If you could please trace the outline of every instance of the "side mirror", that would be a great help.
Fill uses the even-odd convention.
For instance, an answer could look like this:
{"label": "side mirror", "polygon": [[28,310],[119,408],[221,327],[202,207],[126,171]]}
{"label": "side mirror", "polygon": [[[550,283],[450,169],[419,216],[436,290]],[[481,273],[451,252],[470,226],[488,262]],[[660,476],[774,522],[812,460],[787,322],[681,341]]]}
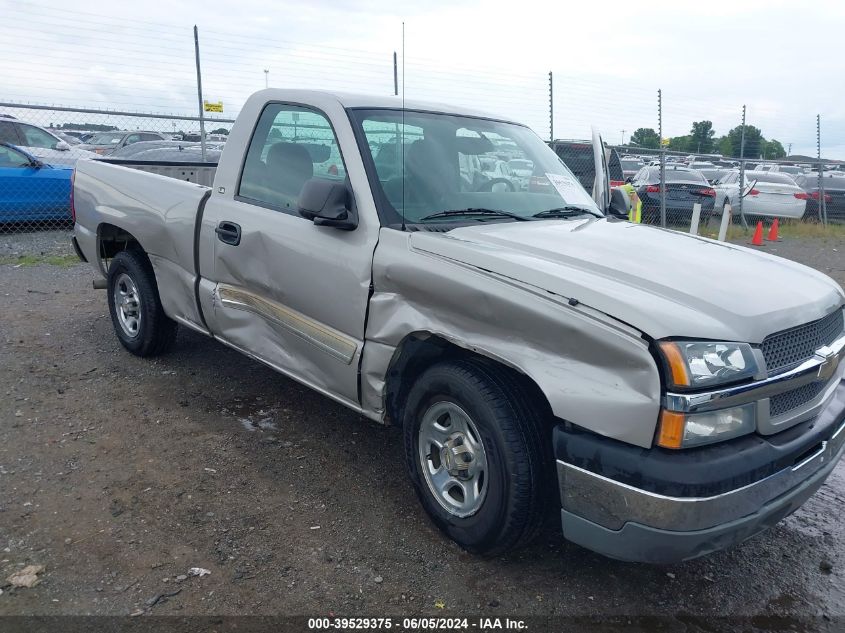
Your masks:
{"label": "side mirror", "polygon": [[71,149],[69,144],[66,141],[60,140],[55,144],[54,149],[61,151],[68,151]]}
{"label": "side mirror", "polygon": [[610,204],[607,211],[611,216],[618,218],[626,219],[628,218],[631,205],[630,199],[626,192],[620,188],[612,188],[611,193]]}
{"label": "side mirror", "polygon": [[352,207],[352,202],[350,192],[345,183],[321,178],[311,178],[304,183],[299,195],[298,211],[301,216],[313,221],[315,225],[332,227],[344,230],[354,230],[358,223],[357,213]]}

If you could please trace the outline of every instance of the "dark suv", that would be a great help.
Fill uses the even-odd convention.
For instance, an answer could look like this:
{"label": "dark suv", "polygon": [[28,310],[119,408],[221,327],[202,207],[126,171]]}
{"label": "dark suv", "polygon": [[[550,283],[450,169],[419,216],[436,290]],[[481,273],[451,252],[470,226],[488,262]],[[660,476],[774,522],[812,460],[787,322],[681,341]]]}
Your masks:
{"label": "dark suv", "polygon": [[[556,140],[549,143],[549,145],[579,180],[581,184],[588,192],[592,192],[595,179],[595,171],[592,145],[590,141],[568,140]],[[624,178],[622,165],[619,155],[615,149],[606,147],[606,154],[608,163],[610,184],[611,187],[624,185]]]}

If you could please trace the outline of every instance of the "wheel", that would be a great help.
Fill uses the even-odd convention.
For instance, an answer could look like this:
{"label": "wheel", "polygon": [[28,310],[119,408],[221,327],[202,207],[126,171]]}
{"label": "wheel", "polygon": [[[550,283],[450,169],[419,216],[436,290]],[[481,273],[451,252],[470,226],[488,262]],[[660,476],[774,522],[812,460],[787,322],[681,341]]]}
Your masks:
{"label": "wheel", "polygon": [[115,332],[122,345],[133,354],[144,357],[158,355],[168,350],[176,340],[177,324],[164,314],[161,304],[155,278],[151,263],[143,252],[136,250],[126,250],[118,253],[113,259],[109,268],[107,288],[110,313]]}
{"label": "wheel", "polygon": [[474,553],[495,555],[526,544],[535,536],[545,516],[549,501],[549,482],[555,481],[550,467],[551,433],[544,433],[543,417],[514,379],[505,371],[482,361],[462,360],[435,365],[423,373],[409,393],[403,424],[406,465],[421,503],[436,525],[461,546]]}

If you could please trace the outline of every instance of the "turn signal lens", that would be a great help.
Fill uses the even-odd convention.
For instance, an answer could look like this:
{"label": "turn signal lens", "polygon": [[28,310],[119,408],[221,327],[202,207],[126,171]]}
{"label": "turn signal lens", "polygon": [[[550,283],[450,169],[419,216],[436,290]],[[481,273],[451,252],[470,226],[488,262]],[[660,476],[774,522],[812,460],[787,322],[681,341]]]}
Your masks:
{"label": "turn signal lens", "polygon": [[670,368],[672,383],[677,386],[690,386],[690,380],[686,362],[680,349],[676,343],[669,341],[664,341],[659,344],[661,350]]}
{"label": "turn signal lens", "polygon": [[684,432],[685,416],[681,413],[665,410],[661,410],[657,440],[658,445],[665,448],[678,449],[682,447]]}

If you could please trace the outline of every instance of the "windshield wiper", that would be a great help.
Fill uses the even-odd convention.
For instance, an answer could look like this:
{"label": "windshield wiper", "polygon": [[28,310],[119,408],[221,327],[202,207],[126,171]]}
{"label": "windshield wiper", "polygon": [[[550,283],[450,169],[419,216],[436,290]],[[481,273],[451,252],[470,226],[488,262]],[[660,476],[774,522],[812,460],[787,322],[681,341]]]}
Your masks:
{"label": "windshield wiper", "polygon": [[529,218],[505,211],[482,208],[466,208],[468,209],[440,211],[423,217],[417,221],[424,221],[432,219],[461,216],[475,216],[506,217],[521,221],[527,221]]}
{"label": "windshield wiper", "polygon": [[585,214],[593,215],[594,217],[598,217],[593,211],[586,207],[568,205],[563,207],[546,210],[533,215],[534,218],[559,218],[572,217]]}

